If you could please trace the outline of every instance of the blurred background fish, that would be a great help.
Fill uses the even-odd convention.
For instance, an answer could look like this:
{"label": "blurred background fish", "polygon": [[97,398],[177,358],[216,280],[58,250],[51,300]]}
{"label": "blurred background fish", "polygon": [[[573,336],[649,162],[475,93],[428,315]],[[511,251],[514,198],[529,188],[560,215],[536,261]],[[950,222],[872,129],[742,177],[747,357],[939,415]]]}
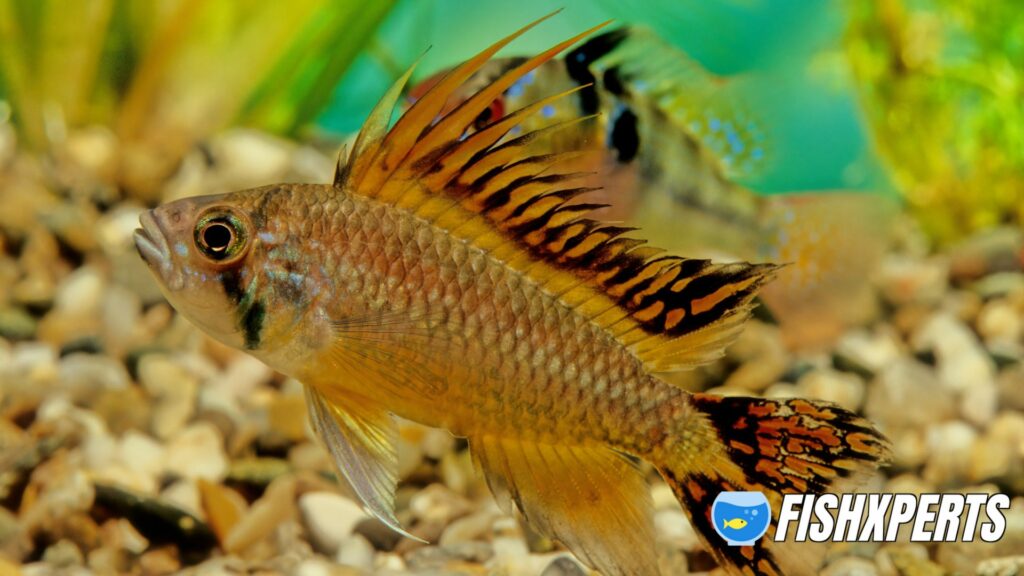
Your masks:
{"label": "blurred background fish", "polygon": [[[576,170],[593,173],[587,183],[601,190],[587,199],[608,204],[599,214],[603,219],[637,224],[653,244],[707,257],[753,261],[764,260],[791,263],[762,296],[793,347],[819,347],[836,338],[847,326],[865,321],[875,312],[868,281],[886,245],[895,201],[890,195],[868,191],[830,191],[760,194],[741,183],[771,170],[772,154],[779,148],[756,113],[756,102],[744,102],[754,94],[743,86],[747,78],[727,78],[714,74],[646,28],[632,26],[601,34],[514,84],[476,119],[481,127],[504,112],[575,87],[582,87],[574,96],[544,106],[523,128],[537,128],[553,121],[573,124],[534,141],[537,150],[586,151],[575,164]],[[448,105],[454,107],[475,90],[522,62],[519,58],[493,62]],[[414,101],[446,74],[440,71],[412,90],[409,99]]]}

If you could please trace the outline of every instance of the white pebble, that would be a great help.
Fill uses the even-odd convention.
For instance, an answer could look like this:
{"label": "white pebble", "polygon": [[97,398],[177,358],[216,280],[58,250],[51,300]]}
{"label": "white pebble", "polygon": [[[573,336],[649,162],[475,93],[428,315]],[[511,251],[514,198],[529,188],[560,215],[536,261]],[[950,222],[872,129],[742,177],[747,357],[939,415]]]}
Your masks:
{"label": "white pebble", "polygon": [[339,547],[352,533],[356,525],[368,516],[359,505],[351,500],[332,492],[319,491],[306,493],[299,498],[298,505],[303,521],[309,531],[312,542],[322,553],[333,556],[338,553]]}

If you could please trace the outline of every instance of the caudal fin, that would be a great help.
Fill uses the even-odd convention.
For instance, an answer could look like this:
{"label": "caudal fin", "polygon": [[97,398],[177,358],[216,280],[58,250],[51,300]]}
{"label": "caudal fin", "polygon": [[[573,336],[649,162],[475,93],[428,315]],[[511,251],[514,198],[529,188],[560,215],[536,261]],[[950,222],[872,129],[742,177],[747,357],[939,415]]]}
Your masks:
{"label": "caudal fin", "polygon": [[[815,574],[824,550],[813,545],[773,542],[783,494],[836,492],[851,488],[889,457],[889,442],[865,420],[848,411],[828,403],[797,399],[779,400],[694,394],[691,398],[692,406],[701,417],[692,419],[693,426],[686,442],[676,448],[658,468],[687,513],[694,527],[720,565],[731,574],[765,575],[784,574]],[[761,491],[770,502],[773,517],[767,533],[752,546],[728,546],[715,530],[712,518],[712,504],[721,491]]]}

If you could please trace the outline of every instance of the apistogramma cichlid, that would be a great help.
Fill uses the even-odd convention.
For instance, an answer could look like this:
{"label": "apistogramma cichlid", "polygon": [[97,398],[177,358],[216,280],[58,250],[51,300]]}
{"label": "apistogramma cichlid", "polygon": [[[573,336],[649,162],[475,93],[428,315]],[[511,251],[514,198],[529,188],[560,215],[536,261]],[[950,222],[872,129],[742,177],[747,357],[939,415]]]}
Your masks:
{"label": "apistogramma cichlid", "polygon": [[747,319],[756,292],[776,271],[774,264],[727,264],[667,255],[625,235],[628,230],[586,218],[593,205],[572,200],[585,191],[561,166],[567,155],[527,155],[524,148],[538,133],[508,135],[520,120],[558,99],[558,95],[501,116],[469,135],[468,127],[507,87],[592,31],[566,41],[506,72],[455,108],[443,113],[448,97],[499,50],[533,25],[499,42],[452,71],[388,128],[390,115],[409,73],[389,90],[371,115],[331,185],[280,184],[218,196],[181,199],[144,214],[135,242],[175,308],[214,337],[305,383],[313,426],[367,509],[396,531],[396,415],[466,437],[475,461],[503,506],[516,506],[536,529],[561,541],[583,561],[606,575],[657,575],[649,488],[634,459],[647,460],[661,472],[717,560],[735,573],[769,574],[811,569],[803,552],[784,551],[767,536],[751,547],[725,547],[711,525],[711,504],[720,490],[762,490],[778,511],[781,493],[836,491],[838,482],[869,471],[888,456],[887,442],[865,421],[834,405],[804,400],[775,400],[691,394],[660,379],[657,373],[684,369],[719,357]]}

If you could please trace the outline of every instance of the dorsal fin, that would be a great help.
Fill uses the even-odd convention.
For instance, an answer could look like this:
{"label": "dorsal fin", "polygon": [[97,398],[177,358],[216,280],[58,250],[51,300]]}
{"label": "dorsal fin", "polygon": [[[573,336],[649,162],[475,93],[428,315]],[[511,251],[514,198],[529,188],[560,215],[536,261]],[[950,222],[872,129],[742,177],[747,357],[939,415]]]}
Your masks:
{"label": "dorsal fin", "polygon": [[[560,94],[506,115],[470,134],[475,118],[492,100],[518,79],[604,24],[563,42],[513,68],[450,111],[437,116],[461,84],[484,65],[493,53],[541,21],[537,21],[500,41],[452,71],[416,101],[383,137],[377,136],[385,113],[377,108],[357,144],[357,149],[337,184],[354,193],[405,207],[429,219],[445,213],[445,223],[478,230],[470,239],[491,250],[503,242],[519,254],[503,254],[507,261],[527,261],[525,268],[541,284],[558,286],[557,293],[568,303],[579,306],[636,352],[652,369],[667,370],[712,360],[736,333],[748,313],[756,290],[770,277],[777,266],[741,263],[718,265],[708,261],[663,255],[640,240],[623,235],[632,230],[586,218],[586,213],[599,205],[581,203],[577,197],[591,189],[578,185],[582,175],[562,168],[571,154],[528,155],[525,147],[540,131],[512,137],[510,133],[520,120]],[[409,74],[387,93],[379,108],[392,105]]]}

